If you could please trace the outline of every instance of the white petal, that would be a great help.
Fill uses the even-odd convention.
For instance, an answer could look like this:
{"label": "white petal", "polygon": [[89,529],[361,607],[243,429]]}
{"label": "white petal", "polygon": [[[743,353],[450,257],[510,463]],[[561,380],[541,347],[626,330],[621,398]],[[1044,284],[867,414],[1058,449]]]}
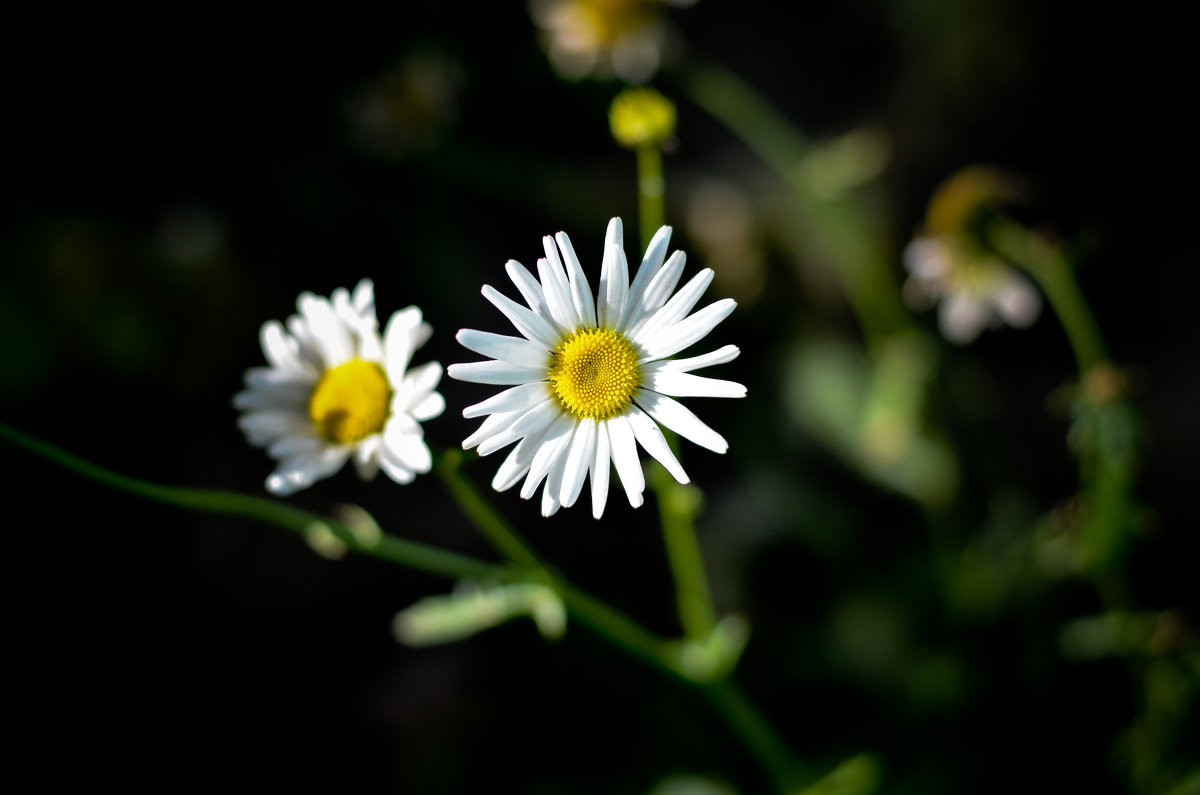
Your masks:
{"label": "white petal", "polygon": [[393,455],[386,446],[381,446],[377,459],[380,466],[390,479],[399,484],[407,484],[412,482],[415,478],[416,473],[406,466]]}
{"label": "white petal", "polygon": [[565,416],[558,404],[550,397],[528,409],[512,426],[513,432],[520,436],[530,435],[547,427],[561,415]]}
{"label": "white petal", "polygon": [[505,264],[506,271],[531,310],[545,319],[552,322],[552,317],[549,312],[541,285],[529,272],[525,267],[515,260],[510,260]]}
{"label": "white petal", "polygon": [[547,398],[513,419],[508,426],[497,431],[489,438],[479,443],[479,455],[486,456],[525,436],[543,432],[562,412]]}
{"label": "white petal", "polygon": [[596,327],[596,315],[594,302],[587,279],[568,237],[564,232],[559,232],[555,237],[562,252],[566,269],[570,282],[571,296],[576,310],[583,324],[590,327]]}
{"label": "white petal", "polygon": [[651,418],[635,405],[628,410],[626,416],[637,440],[648,453],[662,464],[677,481],[684,484],[688,483],[689,479],[671,450],[658,425]]}
{"label": "white petal", "polygon": [[492,481],[492,487],[497,491],[506,491],[517,483],[528,471],[536,452],[539,448],[542,436],[541,432],[523,438],[511,452],[498,469]]}
{"label": "white petal", "polygon": [[607,500],[611,467],[610,444],[607,428],[607,423],[601,422],[596,424],[596,443],[593,457],[589,464],[592,505],[594,518],[598,519],[602,517]]}
{"label": "white petal", "polygon": [[375,318],[375,305],[373,289],[373,282],[368,278],[364,278],[356,285],[351,298],[351,303],[354,308],[361,316]]}
{"label": "white petal", "polygon": [[[570,332],[580,326],[581,322],[571,299],[569,283],[561,268],[557,254],[552,258],[539,258],[537,265],[543,293],[549,313],[560,333]],[[548,253],[553,251],[552,243],[547,245]]]}
{"label": "white petal", "polygon": [[300,358],[300,347],[298,341],[286,333],[281,323],[272,319],[264,324],[260,331],[260,342],[267,360],[272,366],[289,373],[312,373],[312,368]]}
{"label": "white petal", "polygon": [[699,272],[664,305],[651,316],[632,336],[635,342],[645,339],[650,339],[684,319],[698,301],[711,282],[714,274],[712,270],[706,268]]}
{"label": "white petal", "polygon": [[252,445],[265,446],[282,437],[291,435],[306,436],[314,434],[312,425],[307,416],[289,411],[268,410],[250,412],[239,417],[238,424]]}
{"label": "white petal", "polygon": [[423,422],[438,417],[443,413],[446,404],[444,398],[440,393],[433,391],[411,405],[409,411],[413,418]]}
{"label": "white petal", "polygon": [[668,371],[644,373],[642,385],[656,392],[677,397],[709,397],[740,398],[746,396],[746,388],[741,384],[731,381],[707,378],[686,373]]}
{"label": "white petal", "polygon": [[630,288],[630,295],[640,296],[646,289],[655,275],[662,266],[669,244],[672,231],[671,226],[662,226],[656,232],[648,246],[640,266]]}
{"label": "white petal", "polygon": [[411,384],[411,388],[414,395],[421,395],[434,389],[440,381],[443,371],[442,366],[437,361],[431,361],[410,370],[405,378],[405,384]]}
{"label": "white petal", "polygon": [[298,308],[308,325],[313,337],[313,344],[319,349],[325,368],[332,368],[344,363],[354,357],[355,351],[350,333],[345,325],[337,316],[329,301],[309,293],[302,293],[298,300]]}
{"label": "white petal", "polygon": [[692,442],[715,452],[723,454],[729,449],[725,439],[710,428],[685,406],[669,397],[645,390],[638,390],[635,399],[637,405],[646,411],[654,420]]}
{"label": "white petal", "polygon": [[502,360],[515,365],[549,368],[551,354],[547,349],[536,343],[524,338],[503,335],[471,329],[461,329],[456,336],[459,343],[470,350],[493,359]]}
{"label": "white petal", "polygon": [[310,370],[314,373],[324,372],[325,362],[321,351],[306,320],[298,315],[293,315],[287,319],[286,323],[288,331],[298,342],[300,346],[299,354],[302,360],[308,364]]}
{"label": "white petal", "polygon": [[296,435],[284,437],[273,443],[268,447],[267,452],[269,456],[278,460],[284,460],[295,456],[300,453],[310,452],[327,446],[327,442],[321,437],[314,435]]}
{"label": "white petal", "polygon": [[703,338],[718,324],[733,311],[737,303],[732,299],[722,299],[695,313],[671,327],[660,332],[654,339],[644,340],[641,344],[648,358],[654,359],[669,356],[688,347]]}
{"label": "white petal", "polygon": [[379,468],[379,453],[383,442],[382,435],[374,434],[358,442],[353,452],[353,461],[357,473],[361,480],[372,481],[377,475]]}
{"label": "white petal", "polygon": [[385,429],[383,441],[384,449],[390,453],[389,457],[400,462],[407,468],[417,473],[428,473],[432,466],[432,458],[430,450],[422,438],[407,434],[391,433],[391,423]]}
{"label": "white petal", "polygon": [[558,460],[571,438],[576,421],[574,417],[563,413],[547,428],[541,444],[535,454],[520,493],[523,499],[530,498]]}
{"label": "white petal", "polygon": [[688,372],[705,367],[729,362],[737,358],[740,352],[739,348],[734,345],[727,345],[715,351],[689,358],[660,360],[644,365],[643,372]]}
{"label": "white petal", "polygon": [[233,402],[234,407],[240,410],[275,409],[288,410],[299,413],[306,411],[308,402],[312,391],[312,384],[295,382],[258,386],[236,393]]}
{"label": "white petal", "polygon": [[385,330],[383,343],[384,363],[390,377],[396,381],[402,379],[409,364],[413,353],[417,347],[417,332],[422,323],[421,311],[415,305],[393,313]]}
{"label": "white petal", "polygon": [[906,268],[915,276],[921,279],[940,279],[949,269],[949,253],[945,244],[936,238],[918,237],[909,243],[904,250],[903,257]]}
{"label": "white petal", "polygon": [[463,381],[499,385],[513,385],[541,381],[546,377],[546,368],[515,366],[503,361],[491,361],[482,362],[450,364],[447,372],[451,377]]}
{"label": "white petal", "polygon": [[245,383],[252,389],[257,389],[263,387],[280,387],[295,384],[305,384],[309,389],[319,380],[314,370],[300,374],[270,367],[254,367],[247,370],[244,377]]}
{"label": "white petal", "polygon": [[598,296],[597,317],[600,327],[618,329],[625,313],[628,298],[628,269],[625,254],[619,245],[612,245],[606,251]]}
{"label": "white petal", "polygon": [[588,417],[579,421],[565,459],[565,465],[559,499],[563,507],[571,507],[577,499],[594,457],[596,438],[596,422]]}
{"label": "white petal", "polygon": [[636,508],[642,505],[645,485],[644,475],[637,452],[634,431],[625,416],[616,416],[604,422],[611,444],[611,455],[620,480],[632,507]]}
{"label": "white petal", "polygon": [[543,318],[529,309],[514,302],[488,285],[484,285],[481,293],[503,313],[523,336],[544,346],[548,350],[552,350],[560,340],[561,334]]}
{"label": "white petal", "polygon": [[959,292],[947,295],[939,307],[939,327],[948,340],[960,344],[968,343],[974,340],[987,324],[988,314],[986,306],[974,296]]}
{"label": "white petal", "polygon": [[564,450],[547,474],[545,485],[543,489],[541,503],[541,512],[544,517],[549,517],[555,514],[562,505],[559,497],[562,487],[564,472],[569,450]]}
{"label": "white petal", "polygon": [[481,402],[465,408],[462,413],[463,417],[468,419],[498,412],[524,411],[536,404],[543,402],[548,394],[546,383],[537,382],[515,386],[500,392]]}
{"label": "white petal", "polygon": [[624,324],[627,335],[631,336],[667,301],[681,277],[686,261],[686,255],[680,251],[676,251],[653,277],[643,292],[634,292],[631,287],[629,311]]}
{"label": "white petal", "polygon": [[1040,312],[1041,302],[1039,292],[1023,277],[1014,273],[998,290],[994,298],[994,302],[1000,313],[1009,324],[1018,328],[1028,327],[1036,320]]}
{"label": "white petal", "polygon": [[462,442],[463,449],[470,449],[498,433],[505,432],[517,418],[521,416],[521,412],[503,412],[493,414],[486,418],[479,428]]}
{"label": "white petal", "polygon": [[395,433],[402,433],[419,437],[423,436],[423,428],[411,415],[404,411],[393,406],[393,411],[386,423],[386,427],[393,428]]}
{"label": "white petal", "polygon": [[309,486],[316,481],[333,474],[343,465],[350,452],[348,447],[338,446],[301,454],[281,462],[274,472],[267,478],[266,485],[267,490],[279,496],[286,496]]}

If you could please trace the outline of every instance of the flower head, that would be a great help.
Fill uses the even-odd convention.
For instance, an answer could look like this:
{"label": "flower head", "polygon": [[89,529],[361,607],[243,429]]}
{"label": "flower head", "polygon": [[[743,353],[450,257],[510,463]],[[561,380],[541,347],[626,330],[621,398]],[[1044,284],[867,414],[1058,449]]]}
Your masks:
{"label": "flower head", "polygon": [[627,82],[643,83],[653,76],[659,65],[667,35],[667,29],[662,18],[662,7],[666,4],[680,6],[691,5],[695,0],[531,0],[530,8],[534,21],[543,30],[543,42],[555,70],[568,79],[580,79],[593,74],[607,77],[610,73]]}
{"label": "flower head", "polygon": [[995,169],[983,166],[968,166],[951,175],[933,194],[927,210],[923,235],[915,238],[906,248],[903,259],[910,276],[904,286],[904,297],[912,308],[924,309],[939,301],[939,328],[949,340],[959,343],[972,342],[984,328],[998,325],[1003,320],[1020,329],[1033,324],[1040,311],[1040,296],[1030,281],[1010,264],[986,249],[979,240],[979,226],[990,218],[998,205],[1018,197],[1020,192],[1015,181]]}
{"label": "flower head", "polygon": [[904,287],[905,300],[915,308],[925,308],[939,301],[939,327],[948,340],[961,344],[972,342],[986,327],[999,325],[1002,320],[1017,328],[1027,327],[1035,321],[1040,311],[1040,296],[1030,281],[1008,263],[986,251],[966,235],[944,235],[933,237],[917,237],[907,247],[903,256],[910,276]]}
{"label": "flower head", "polygon": [[660,145],[674,134],[676,123],[676,109],[674,103],[652,88],[625,88],[614,100],[609,110],[610,129],[615,139],[621,146],[633,149],[648,145]]}
{"label": "flower head", "polygon": [[352,294],[340,287],[328,299],[305,292],[297,299],[298,314],[288,318],[286,325],[272,319],[261,327],[261,345],[270,366],[253,368],[245,374],[246,389],[235,395],[234,406],[244,412],[238,423],[251,444],[264,447],[279,464],[266,481],[267,491],[286,496],[336,472],[352,457],[360,478],[371,480],[381,467],[394,481],[405,484],[431,468],[431,456],[419,422],[437,417],[444,409],[444,398],[435,390],[443,370],[435,361],[409,369],[412,355],[432,334],[416,306],[394,312],[381,339],[376,316],[372,282],[363,279]]}
{"label": "flower head", "polygon": [[740,384],[692,375],[693,370],[734,360],[740,351],[730,344],[708,354],[682,359],[668,358],[699,341],[733,310],[735,302],[726,298],[688,315],[712,279],[712,270],[704,269],[675,293],[686,259],[680,250],[665,258],[672,229],[663,226],[654,237],[631,285],[623,246],[621,219],[614,218],[608,226],[599,286],[595,300],[567,234],[544,238],[545,257],[538,260],[538,280],[513,259],[505,268],[528,306],[520,305],[486,284],[482,294],[514,324],[521,338],[463,328],[456,336],[461,344],[491,360],[449,366],[451,378],[510,387],[463,412],[464,418],[487,417],[463,445],[486,455],[517,442],[493,478],[493,487],[502,492],[524,479],[520,495],[528,500],[544,482],[541,512],[547,516],[576,501],[590,473],[593,516],[601,518],[607,498],[611,461],[634,508],[641,505],[645,482],[637,451],[638,443],[682,484],[689,479],[668,446],[659,424],[708,449],[724,454],[728,443],[673,397],[744,397],[746,388]]}

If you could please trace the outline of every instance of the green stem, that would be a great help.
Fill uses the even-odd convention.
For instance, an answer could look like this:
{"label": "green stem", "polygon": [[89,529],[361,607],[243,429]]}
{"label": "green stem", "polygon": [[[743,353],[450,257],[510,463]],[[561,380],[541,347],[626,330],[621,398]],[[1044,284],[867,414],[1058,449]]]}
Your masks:
{"label": "green stem", "polygon": [[775,732],[765,718],[734,683],[726,681],[707,686],[703,689],[707,698],[769,774],[779,793],[798,793],[802,783],[811,777],[810,773],[801,769],[787,745]]}
{"label": "green stem", "polygon": [[1084,299],[1076,278],[1060,247],[1011,220],[1000,218],[988,226],[988,239],[997,252],[1029,273],[1042,289],[1060,322],[1072,348],[1080,374],[1084,375],[1108,358],[1099,328]]}
{"label": "green stem", "polygon": [[[675,679],[701,688],[719,712],[780,784],[783,793],[790,762],[782,741],[731,683],[698,685],[681,670],[673,644],[659,638],[620,611],[553,576],[514,531],[457,469],[462,456],[455,451],[440,456],[436,469],[466,514],[512,562],[532,571],[556,590],[573,617],[621,650]],[[450,578],[489,581],[512,581],[526,576],[507,568],[384,534],[367,541],[349,526],[276,501],[233,492],[165,486],[122,475],[81,458],[0,422],[0,438],[87,478],[132,495],[182,508],[259,520],[303,535],[317,527],[327,529],[349,548],[357,552],[412,569]]]}
{"label": "green stem", "polygon": [[514,579],[510,570],[465,556],[383,534],[372,540],[364,540],[347,525],[298,508],[271,500],[234,492],[165,486],[122,475],[71,454],[51,444],[0,423],[0,437],[52,462],[102,484],[150,500],[192,510],[245,517],[272,524],[302,535],[316,527],[326,528],[348,547],[367,555],[413,569],[453,579]]}
{"label": "green stem", "polygon": [[691,640],[701,640],[710,634],[716,623],[716,617],[707,580],[703,559],[696,534],[694,519],[700,499],[697,488],[676,483],[665,470],[657,467],[651,479],[657,498],[665,546],[676,589],[676,597],[681,623],[686,637]]}
{"label": "green stem", "polygon": [[684,678],[670,651],[669,644],[643,628],[633,620],[603,602],[572,586],[553,574],[515,530],[461,471],[462,454],[453,449],[438,455],[435,470],[465,514],[502,554],[515,564],[530,571],[556,591],[574,617],[620,648],[649,664],[674,676]]}
{"label": "green stem", "polygon": [[462,453],[457,450],[448,450],[438,455],[433,469],[451,493],[458,505],[501,554],[520,567],[544,572],[547,568],[528,545],[508,523],[483,497],[475,487],[461,472]]}
{"label": "green stem", "polygon": [[724,124],[784,180],[793,192],[798,204],[798,223],[813,248],[819,249],[835,270],[847,300],[869,342],[910,327],[908,315],[900,300],[900,293],[893,274],[891,253],[881,242],[881,235],[859,205],[850,199],[820,195],[806,177],[803,166],[810,149],[809,140],[756,91],[733,74],[714,64],[703,64],[686,73],[683,84],[693,102]]}
{"label": "green stem", "polygon": [[665,184],[661,152],[658,143],[648,143],[638,147],[636,151],[637,157],[640,234],[643,251],[647,248],[655,232],[665,224]]}

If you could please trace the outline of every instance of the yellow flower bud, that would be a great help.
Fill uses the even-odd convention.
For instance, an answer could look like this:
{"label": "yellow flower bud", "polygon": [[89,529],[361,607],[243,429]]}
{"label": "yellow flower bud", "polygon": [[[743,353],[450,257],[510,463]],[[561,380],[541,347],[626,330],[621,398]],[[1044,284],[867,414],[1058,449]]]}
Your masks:
{"label": "yellow flower bud", "polygon": [[660,144],[674,135],[676,121],[676,111],[674,103],[652,88],[629,88],[617,95],[610,108],[609,117],[612,134],[619,144],[628,148],[636,148],[651,144]]}

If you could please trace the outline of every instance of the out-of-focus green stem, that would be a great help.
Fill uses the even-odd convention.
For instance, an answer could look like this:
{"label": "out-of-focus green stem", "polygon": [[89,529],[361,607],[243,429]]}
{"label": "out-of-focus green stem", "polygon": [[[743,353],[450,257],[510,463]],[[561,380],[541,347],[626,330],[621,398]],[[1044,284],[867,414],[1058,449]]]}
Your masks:
{"label": "out-of-focus green stem", "polygon": [[642,145],[636,148],[637,160],[640,233],[642,249],[646,249],[656,231],[665,224],[665,197],[663,166],[660,145],[656,141]]}
{"label": "out-of-focus green stem", "polygon": [[791,751],[741,689],[731,681],[726,680],[703,688],[705,696],[742,740],[745,745],[752,750],[759,762],[768,773],[779,792],[787,794],[798,793],[804,782],[811,778],[811,773],[801,768]]}
{"label": "out-of-focus green stem", "polygon": [[187,509],[244,517],[261,521],[301,534],[317,527],[327,529],[348,547],[358,552],[410,568],[454,579],[512,580],[514,575],[510,570],[465,556],[384,534],[367,542],[345,524],[276,501],[228,491],[173,487],[149,482],[117,473],[74,455],[46,442],[0,423],[0,437],[46,459],[100,483],[143,498]]}
{"label": "out-of-focus green stem", "polygon": [[1060,322],[1071,346],[1081,375],[1085,374],[1107,359],[1104,343],[1098,326],[1086,303],[1072,270],[1061,248],[1034,232],[1009,219],[999,217],[987,227],[988,241],[1003,256],[1026,271],[1041,287]]}
{"label": "out-of-focus green stem", "polygon": [[750,86],[728,71],[712,63],[693,67],[685,76],[683,85],[694,102],[724,124],[784,180],[794,192],[806,234],[825,252],[828,260],[835,268],[847,299],[869,343],[912,325],[899,297],[900,293],[891,269],[891,255],[880,242],[880,235],[854,201],[847,198],[821,196],[804,177],[803,164],[809,149],[809,140]]}

